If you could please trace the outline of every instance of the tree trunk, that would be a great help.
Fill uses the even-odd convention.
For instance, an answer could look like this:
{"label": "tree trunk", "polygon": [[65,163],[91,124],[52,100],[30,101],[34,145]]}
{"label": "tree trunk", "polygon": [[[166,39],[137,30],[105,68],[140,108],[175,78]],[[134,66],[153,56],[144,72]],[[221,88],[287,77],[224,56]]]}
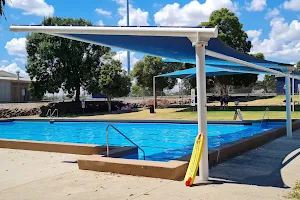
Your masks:
{"label": "tree trunk", "polygon": [[109,97],[107,96],[108,112],[110,113],[111,111],[111,97]]}
{"label": "tree trunk", "polygon": [[77,85],[76,91],[75,102],[80,102],[80,86],[78,87]]}

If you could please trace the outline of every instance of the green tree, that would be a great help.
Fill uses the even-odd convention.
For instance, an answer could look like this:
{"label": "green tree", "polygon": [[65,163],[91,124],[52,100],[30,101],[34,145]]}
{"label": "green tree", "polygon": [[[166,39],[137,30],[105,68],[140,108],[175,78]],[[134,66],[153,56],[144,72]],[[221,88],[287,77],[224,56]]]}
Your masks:
{"label": "green tree", "polygon": [[5,0],[0,0],[0,17],[3,16],[5,17],[4,10],[3,12],[5,4],[6,3]]}
{"label": "green tree", "polygon": [[263,82],[264,89],[266,93],[271,92],[275,92],[276,90],[276,79],[275,75],[265,75]]}
{"label": "green tree", "polygon": [[146,91],[140,86],[136,84],[135,83],[132,87],[131,96],[136,97],[142,97],[148,95],[152,95],[147,93],[149,92],[147,91]]}
{"label": "green tree", "polygon": [[112,55],[106,55],[103,60],[103,62],[101,65],[100,75],[99,80],[99,85],[100,93],[105,95],[107,98],[108,107],[108,111],[111,112],[111,102],[112,98],[117,97],[121,97],[126,96],[130,93],[131,81],[130,77],[123,71],[121,65],[122,65],[120,61],[112,59]]}
{"label": "green tree", "polygon": [[296,65],[296,67],[299,71],[300,69],[300,61],[298,61]]}
{"label": "green tree", "polygon": [[[100,58],[105,54],[109,52],[110,48],[62,38],[44,34],[33,33],[27,36],[27,41],[26,48],[28,55],[28,59],[26,67],[28,73],[31,79],[36,81],[30,85],[31,93],[37,97],[41,97],[47,92],[52,93],[58,91],[61,87],[71,95],[75,95],[75,101],[80,102],[80,87],[91,93],[97,89],[98,85],[98,79],[100,71],[99,67],[101,62]],[[92,25],[91,22],[81,19],[62,18],[56,17],[52,18],[50,17],[44,19],[42,23],[44,25],[75,25],[79,26]]]}
{"label": "green tree", "polygon": [[[200,24],[203,26],[211,26],[213,27],[218,26],[219,33],[218,37],[224,42],[228,45],[237,50],[243,53],[249,53],[252,46],[251,41],[247,41],[248,37],[247,33],[243,29],[243,24],[241,24],[238,17],[232,12],[225,8],[215,11],[210,15],[209,22],[204,22]],[[222,86],[226,90],[228,85],[240,86],[244,86],[246,87],[257,81],[257,74],[240,74],[236,75],[217,76],[215,81]]]}
{"label": "green tree", "polygon": [[251,55],[257,58],[264,59],[265,59],[265,57],[263,53],[255,53],[257,54],[253,54]]}
{"label": "green tree", "polygon": [[[153,90],[153,77],[162,74],[169,73],[174,71],[179,70],[182,64],[180,63],[173,63],[163,62],[161,58],[157,57],[149,56],[144,56],[144,58],[136,63],[133,69],[132,76],[137,79],[136,80],[137,85],[141,86],[144,90]],[[160,91],[161,91],[166,88],[171,89],[173,88],[176,83],[176,79],[172,78],[163,78],[161,77],[156,79],[156,89]]]}
{"label": "green tree", "polygon": [[248,37],[247,33],[243,30],[243,24],[241,24],[238,17],[232,12],[230,12],[227,8],[223,8],[215,11],[210,15],[209,22],[204,22],[200,24],[203,26],[211,26],[213,27],[218,26],[218,29],[219,33],[218,37],[228,45],[237,50],[244,53],[248,53],[252,47],[251,41],[247,41]]}

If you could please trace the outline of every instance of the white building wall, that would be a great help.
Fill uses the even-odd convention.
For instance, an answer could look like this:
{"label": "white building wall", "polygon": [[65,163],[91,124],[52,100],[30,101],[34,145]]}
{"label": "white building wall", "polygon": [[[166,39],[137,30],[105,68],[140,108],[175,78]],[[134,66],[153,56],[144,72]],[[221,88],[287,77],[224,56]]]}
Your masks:
{"label": "white building wall", "polygon": [[11,82],[7,81],[0,81],[0,102],[10,102],[11,100]]}

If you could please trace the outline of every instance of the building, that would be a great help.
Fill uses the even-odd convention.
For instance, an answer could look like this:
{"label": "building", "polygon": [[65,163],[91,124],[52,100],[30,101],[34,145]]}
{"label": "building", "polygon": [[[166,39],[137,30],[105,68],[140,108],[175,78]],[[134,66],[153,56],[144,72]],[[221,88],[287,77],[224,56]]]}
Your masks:
{"label": "building", "polygon": [[[282,95],[285,94],[284,88],[285,86],[285,77],[276,77],[276,92],[278,95]],[[294,85],[294,93],[296,94],[300,93],[298,91],[298,84],[300,88],[300,80],[296,80],[295,78],[294,82],[295,80]],[[292,78],[291,80],[291,93],[292,91]]]}
{"label": "building", "polygon": [[28,88],[31,81],[30,79],[21,77],[20,78],[19,73],[15,74],[0,70],[0,102],[28,102],[30,99],[30,94]]}

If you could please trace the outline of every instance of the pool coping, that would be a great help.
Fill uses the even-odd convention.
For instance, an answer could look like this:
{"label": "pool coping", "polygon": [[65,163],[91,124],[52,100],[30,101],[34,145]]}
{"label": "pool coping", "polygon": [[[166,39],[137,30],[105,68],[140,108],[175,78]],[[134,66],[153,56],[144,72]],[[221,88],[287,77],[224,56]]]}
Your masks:
{"label": "pool coping", "polygon": [[[64,153],[72,154],[87,155],[100,154],[98,155],[106,156],[107,147],[103,146],[88,144],[77,144],[73,143],[55,142],[47,142],[27,140],[16,140],[4,139],[0,139],[0,148],[15,149],[25,150],[49,152]],[[136,147],[122,146],[109,146],[110,153],[110,157],[122,157],[133,154],[138,153],[138,149]]]}
{"label": "pool coping", "polygon": [[[92,152],[82,155],[89,155],[78,159],[78,165],[79,169],[124,174],[132,175],[167,179],[174,180],[182,180],[184,177],[188,166],[190,155],[187,155],[177,159],[166,162],[138,160],[119,158],[124,156],[121,149],[118,156],[113,156],[110,151],[110,157],[106,157],[102,150],[102,155],[96,155]],[[284,136],[286,133],[286,128],[284,124],[280,127],[229,143],[224,144],[218,147],[209,150],[209,161],[210,167],[253,149],[254,149],[275,139]],[[53,122],[92,122],[133,123],[172,123],[191,124],[197,123],[197,121],[167,120],[91,120],[70,120],[66,119],[62,120],[60,119]],[[222,124],[244,124],[244,125],[261,122],[261,120],[250,120],[248,121],[221,121]],[[300,120],[293,120],[293,131],[300,129]],[[38,120],[34,119],[24,120],[13,119],[13,121],[51,121],[48,119]],[[271,122],[283,122],[286,120],[268,120]],[[137,148],[131,152],[129,151],[125,155],[130,155],[130,153],[138,152]],[[220,121],[210,121],[209,124],[220,123]],[[77,146],[79,145],[71,143],[70,146]],[[83,145],[86,146],[94,146],[95,149],[95,145]],[[1,147],[1,139],[0,141],[0,149]],[[50,145],[56,143],[48,143]],[[35,143],[37,141],[30,141]],[[37,143],[43,143],[42,141]]]}

